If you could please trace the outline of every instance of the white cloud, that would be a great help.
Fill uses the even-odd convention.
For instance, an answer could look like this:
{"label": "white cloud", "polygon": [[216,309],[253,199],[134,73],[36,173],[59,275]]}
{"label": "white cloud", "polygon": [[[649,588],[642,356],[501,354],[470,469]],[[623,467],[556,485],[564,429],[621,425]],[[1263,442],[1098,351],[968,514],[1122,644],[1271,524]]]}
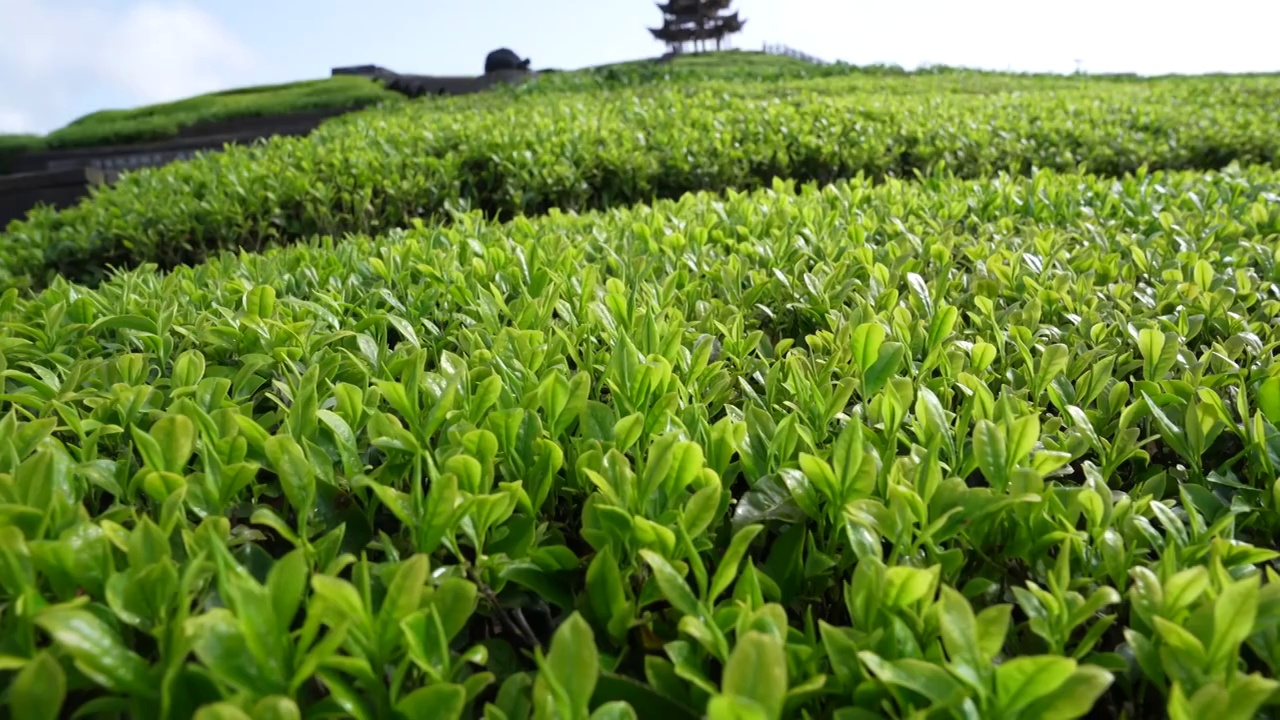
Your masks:
{"label": "white cloud", "polygon": [[0,86],[6,87],[6,103],[22,102],[27,121],[41,130],[52,130],[78,114],[96,109],[92,98],[122,98],[135,105],[166,101],[228,87],[235,77],[255,66],[255,55],[210,13],[184,1],[148,0],[109,4],[86,0],[64,0],[54,3],[37,0],[0,0],[0,17],[4,17],[8,37],[0,45]]}
{"label": "white cloud", "polygon": [[0,107],[0,134],[23,134],[35,132],[35,123],[24,113],[11,108]]}
{"label": "white cloud", "polygon": [[[206,12],[186,4],[148,2],[133,7],[120,21],[110,61],[102,68],[103,74],[145,102],[157,102],[225,88],[229,76],[247,70],[252,64],[252,53]],[[118,47],[130,48],[126,53],[116,53]]]}
{"label": "white cloud", "polygon": [[1135,72],[1140,74],[1269,71],[1280,70],[1280,55],[1276,55],[1275,29],[1280,22],[1280,4],[1273,0],[1214,0],[1212,13],[1190,0],[919,0],[892,2],[867,0],[737,0],[747,24],[740,47],[759,47],[760,41],[788,43],[817,56],[859,63],[890,62],[910,68],[931,62],[994,69],[1067,72],[1075,71],[1077,59],[1087,72]]}

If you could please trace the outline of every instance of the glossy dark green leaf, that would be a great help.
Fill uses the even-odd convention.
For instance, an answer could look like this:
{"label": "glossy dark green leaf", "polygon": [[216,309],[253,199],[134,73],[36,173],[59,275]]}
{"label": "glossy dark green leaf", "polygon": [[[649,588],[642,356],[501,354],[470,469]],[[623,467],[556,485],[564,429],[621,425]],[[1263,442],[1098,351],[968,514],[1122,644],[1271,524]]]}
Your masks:
{"label": "glossy dark green leaf", "polygon": [[150,667],[144,659],[125,645],[117,632],[88,610],[64,606],[54,606],[41,611],[35,620],[36,624],[73,658],[77,668],[96,683],[111,691],[143,697],[151,697],[155,694]]}
{"label": "glossy dark green leaf", "polygon": [[1148,395],[1144,391],[1143,398],[1155,424],[1165,442],[1184,459],[1198,461],[1198,457],[1194,459],[1187,444],[1185,431],[1174,423],[1163,411],[1159,405]]}
{"label": "glossy dark green leaf", "polygon": [[698,601],[685,579],[665,558],[649,550],[641,550],[640,554],[651,569],[655,580],[663,595],[669,603],[683,614],[698,617],[701,613]]}
{"label": "glossy dark green leaf", "polygon": [[964,693],[963,687],[944,669],[931,663],[910,658],[906,658],[894,661],[887,661],[870,652],[863,651],[858,654],[864,664],[873,675],[883,682],[917,692],[936,705],[948,705],[957,701]]}
{"label": "glossy dark green leaf", "polygon": [[355,587],[347,581],[325,575],[313,575],[311,579],[311,587],[315,597],[323,601],[344,618],[354,622],[365,622],[368,618],[368,612],[361,597]]}
{"label": "glossy dark green leaf", "polygon": [[780,520],[786,522],[799,522],[804,516],[802,511],[783,482],[776,476],[765,477],[751,490],[742,495],[734,509],[733,524],[738,527],[773,520]]}
{"label": "glossy dark green leaf", "polygon": [[1001,492],[1007,485],[1010,457],[1006,433],[994,423],[988,420],[979,420],[974,430],[973,439],[973,449],[979,467],[991,486]]}
{"label": "glossy dark green leaf", "polygon": [[1038,717],[1055,720],[1073,720],[1087,716],[1095,707],[1103,693],[1112,685],[1114,678],[1112,674],[1098,667],[1086,665],[1078,667],[1061,685],[1023,709],[1022,714],[1029,717]]}
{"label": "glossy dark green leaf", "polygon": [[439,614],[447,640],[452,640],[466,625],[477,607],[478,599],[478,589],[474,583],[458,578],[446,578],[430,596],[430,604]]}
{"label": "glossy dark green leaf", "polygon": [[871,397],[878,393],[897,372],[905,356],[906,348],[899,342],[888,342],[881,346],[879,356],[873,364],[866,369],[864,376],[864,397]]}
{"label": "glossy dark green leaf", "polygon": [[744,526],[735,533],[727,549],[717,565],[710,587],[709,599],[713,601],[725,590],[731,585],[738,574],[740,564],[751,543],[763,530],[763,526],[758,524]]}
{"label": "glossy dark green leaf", "polygon": [[201,707],[194,715],[194,720],[252,720],[251,716],[234,704],[227,702],[220,702]]}
{"label": "glossy dark green leaf", "polygon": [[466,707],[466,692],[463,686],[445,683],[436,683],[426,687],[420,688],[408,694],[396,704],[396,711],[401,717],[426,720],[457,720],[462,717]]}
{"label": "glossy dark green leaf", "polygon": [[305,553],[299,549],[295,549],[282,557],[273,564],[266,580],[266,587],[273,604],[273,610],[277,621],[286,626],[292,623],[304,598],[308,583],[308,571]]}
{"label": "glossy dark green leaf", "polygon": [[269,318],[274,314],[276,295],[275,289],[268,285],[258,285],[245,294],[244,305],[246,314],[253,318]]}
{"label": "glossy dark green leaf", "polygon": [[738,639],[725,667],[722,687],[723,693],[752,701],[764,710],[764,717],[775,720],[781,717],[788,686],[787,665],[782,643],[778,637],[757,632],[751,632]]}
{"label": "glossy dark green leaf", "polygon": [[278,691],[277,684],[259,664],[243,629],[233,614],[226,610],[218,609],[197,616],[188,621],[186,630],[191,639],[191,646],[196,656],[212,673],[217,680],[245,691],[269,694]]}
{"label": "glossy dark green leaf", "polygon": [[332,671],[322,670],[317,673],[317,677],[323,684],[336,704],[346,716],[355,720],[375,720],[374,711],[370,708],[364,695],[354,688],[350,682],[337,673]]}
{"label": "glossy dark green leaf", "polygon": [[623,640],[632,617],[632,606],[627,596],[622,576],[612,551],[607,545],[593,559],[588,568],[586,575],[586,597],[591,606],[595,618],[606,626],[610,635],[615,642]]}
{"label": "glossy dark green leaf", "polygon": [[1280,426],[1280,376],[1271,376],[1264,380],[1259,386],[1257,393],[1257,400],[1258,406],[1268,420],[1274,425]]}
{"label": "glossy dark green leaf", "polygon": [[273,468],[280,479],[281,487],[293,508],[304,519],[314,507],[316,499],[316,482],[315,473],[302,448],[293,438],[283,435],[276,435],[267,440],[265,448]]}
{"label": "glossy dark green leaf", "polygon": [[41,652],[25,664],[13,679],[9,689],[8,703],[14,720],[55,720],[59,718],[67,692],[67,682],[65,673],[53,655],[48,652]]}
{"label": "glossy dark green leaf", "polygon": [[977,673],[985,669],[988,659],[980,649],[982,640],[979,631],[977,619],[968,601],[958,591],[944,586],[941,590],[938,604],[939,614],[939,627],[942,641],[952,662],[958,665],[967,665],[968,671],[976,678]]}
{"label": "glossy dark green leaf", "polygon": [[156,442],[161,453],[163,465],[159,468],[169,472],[181,474],[194,451],[196,428],[190,419],[183,415],[167,415],[155,423],[148,433]]}
{"label": "glossy dark green leaf", "polygon": [[1010,659],[996,669],[996,691],[1000,705],[1006,713],[1014,713],[1051,694],[1065,683],[1076,672],[1076,663],[1068,658],[1044,655],[1040,656],[1024,656]]}
{"label": "glossy dark green leaf", "polygon": [[301,720],[301,712],[296,702],[288,697],[280,696],[271,696],[262,699],[255,703],[251,714],[254,720]]}
{"label": "glossy dark green leaf", "polygon": [[385,652],[395,645],[401,634],[400,622],[421,607],[426,583],[430,569],[430,563],[427,556],[419,554],[401,562],[395,569],[395,573],[376,616],[380,643]]}
{"label": "glossy dark green leaf", "polygon": [[852,336],[852,345],[853,357],[864,374],[868,371],[880,356],[880,350],[886,334],[883,326],[877,323],[865,323],[854,329]]}
{"label": "glossy dark green leaf", "polygon": [[580,717],[585,715],[596,687],[600,668],[598,652],[590,626],[578,613],[574,613],[557,629],[534,686],[534,699],[540,716]]}

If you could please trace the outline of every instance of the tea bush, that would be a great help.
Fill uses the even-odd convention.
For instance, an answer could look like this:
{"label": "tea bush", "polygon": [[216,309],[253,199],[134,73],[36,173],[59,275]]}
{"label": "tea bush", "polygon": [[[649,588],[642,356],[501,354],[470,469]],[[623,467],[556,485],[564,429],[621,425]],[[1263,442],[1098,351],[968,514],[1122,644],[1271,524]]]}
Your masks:
{"label": "tea bush", "polygon": [[633,209],[491,223],[472,213],[371,238],[319,239],[259,254],[229,253],[165,274],[143,266],[89,289],[57,278],[42,293],[0,295],[0,661],[8,708],[34,717],[245,718],[880,718],[1275,717],[1280,619],[1274,536],[1280,524],[1280,367],[1276,363],[1280,171],[1259,168],[1218,173],[1143,173],[1120,179],[1071,174],[842,182],[820,190],[779,182],[755,193],[704,194]]}
{"label": "tea bush", "polygon": [[161,140],[176,136],[182,130],[199,124],[240,118],[367,106],[382,102],[398,102],[401,96],[366,78],[355,76],[337,76],[331,78],[265,86],[250,87],[207,94],[171,102],[121,110],[103,110],[81,117],[44,137],[44,145],[50,148],[70,148],[125,144]]}
{"label": "tea bush", "polygon": [[1001,170],[1024,175],[1038,168],[1091,171],[1117,176],[1140,169],[1219,169],[1232,164],[1275,164],[1280,157],[1280,81],[1270,78],[1128,82],[1009,78],[942,74],[934,76],[826,78],[784,85],[709,83],[588,93],[496,93],[441,102],[426,102],[344,116],[305,138],[279,139],[127,176],[80,205],[63,211],[38,210],[0,235],[0,287],[43,288],[55,275],[95,283],[113,266],[127,267],[151,261],[167,269],[229,248],[255,250],[320,234],[379,233],[419,220],[438,221],[456,210],[476,209],[498,219],[562,210],[581,211],[676,197],[691,191],[766,188],[775,176],[819,184],[851,177],[909,177],[943,168],[962,177],[984,177]]}

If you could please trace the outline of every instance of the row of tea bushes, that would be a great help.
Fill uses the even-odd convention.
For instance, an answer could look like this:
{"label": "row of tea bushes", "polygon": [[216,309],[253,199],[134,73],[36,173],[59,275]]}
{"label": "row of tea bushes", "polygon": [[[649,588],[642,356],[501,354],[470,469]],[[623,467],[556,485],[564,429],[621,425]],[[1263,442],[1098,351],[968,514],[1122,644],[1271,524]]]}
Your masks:
{"label": "row of tea bushes", "polygon": [[640,209],[489,224],[467,215],[452,224],[221,258],[167,274],[141,267],[91,289],[58,280],[37,296],[0,295],[0,681],[7,710],[37,717],[234,718],[866,718],[1276,718],[1280,609],[1273,537],[1280,526],[1280,371],[1276,357],[1280,172],[1155,174],[1120,180],[1048,173],[988,180],[861,181],[801,192],[783,183],[756,194],[702,195]]}
{"label": "row of tea bushes", "polygon": [[1082,85],[1135,85],[1159,88],[1168,85],[1197,86],[1213,92],[1237,83],[1263,88],[1280,78],[1277,74],[1240,75],[1236,74],[1188,76],[1140,76],[1132,74],[1040,74],[999,72],[939,66],[924,66],[909,71],[895,65],[854,65],[838,63],[823,65],[788,57],[746,52],[713,54],[678,57],[669,62],[636,61],[566,72],[545,73],[519,86],[516,92],[522,94],[592,92],[660,85],[724,82],[750,86],[766,94],[807,82],[838,78],[844,86],[863,84],[869,88],[900,92],[928,92],[932,94],[1065,90],[1077,89]]}
{"label": "row of tea bushes", "polygon": [[383,103],[402,102],[402,96],[367,78],[356,76],[336,76],[328,78],[267,86],[250,87],[211,93],[166,103],[121,110],[103,110],[86,115],[44,137],[42,144],[50,149],[121,145],[167,139],[197,125],[235,119],[362,107]]}
{"label": "row of tea bushes", "polygon": [[852,177],[911,177],[943,167],[960,176],[981,177],[1001,170],[1025,175],[1035,168],[1073,170],[1082,165],[1100,174],[1118,176],[1147,165],[1151,168],[1216,169],[1232,164],[1274,164],[1280,156],[1278,81],[1265,78],[1209,84],[1196,80],[1155,83],[1081,82],[1067,90],[1058,79],[1041,91],[936,93],[964,78],[832,78],[790,86],[713,84],[620,93],[492,96],[416,104],[342,117],[306,139],[280,139],[131,175],[70,210],[40,210],[0,235],[0,287],[43,287],[56,275],[96,283],[110,267],[152,262],[164,267],[199,261],[213,251],[240,248],[255,250],[320,234],[378,233],[419,220],[445,219],[452,210],[476,209],[495,217],[620,206],[697,191],[767,187],[774,177],[821,183]]}

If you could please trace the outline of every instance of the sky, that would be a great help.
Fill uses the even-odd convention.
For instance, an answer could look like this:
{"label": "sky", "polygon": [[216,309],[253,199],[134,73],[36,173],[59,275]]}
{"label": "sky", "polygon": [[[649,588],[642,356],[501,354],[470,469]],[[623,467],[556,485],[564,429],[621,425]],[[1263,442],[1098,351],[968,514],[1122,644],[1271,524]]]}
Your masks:
{"label": "sky", "polygon": [[[45,133],[99,109],[136,107],[222,89],[327,76],[333,66],[373,63],[398,71],[425,74],[479,74],[488,51],[509,46],[535,67],[566,69],[654,56],[664,49],[644,28],[660,24],[661,14],[649,0],[95,0],[0,0],[0,133]],[[1280,0],[1215,0],[1214,4],[1184,0],[880,0],[734,0],[747,26],[732,42],[741,49],[758,49],[765,43],[780,43],[825,59],[861,64],[888,63],[910,68],[931,64],[1036,72],[1131,72],[1143,74],[1280,71],[1280,48],[1273,33],[1280,24]]]}

